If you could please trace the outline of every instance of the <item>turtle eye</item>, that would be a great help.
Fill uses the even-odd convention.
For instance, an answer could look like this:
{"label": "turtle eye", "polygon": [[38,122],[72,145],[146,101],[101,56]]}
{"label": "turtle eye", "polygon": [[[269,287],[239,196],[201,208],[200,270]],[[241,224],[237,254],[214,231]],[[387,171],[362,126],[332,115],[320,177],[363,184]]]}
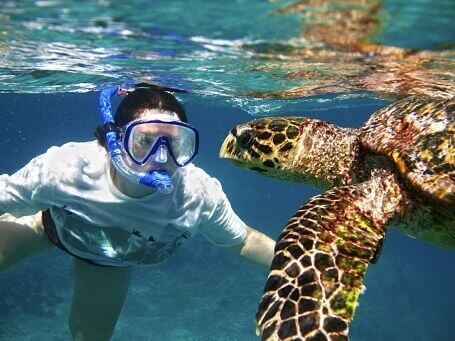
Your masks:
{"label": "turtle eye", "polygon": [[237,131],[238,135],[237,136],[237,141],[240,148],[246,149],[250,148],[252,146],[255,136],[254,131],[251,129],[244,129],[240,131]]}

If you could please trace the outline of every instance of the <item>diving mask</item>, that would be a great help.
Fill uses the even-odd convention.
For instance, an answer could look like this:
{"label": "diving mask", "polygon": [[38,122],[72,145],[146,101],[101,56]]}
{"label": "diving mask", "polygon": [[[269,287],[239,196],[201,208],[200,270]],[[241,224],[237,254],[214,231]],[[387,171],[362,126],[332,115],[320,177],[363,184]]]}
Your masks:
{"label": "diving mask", "polygon": [[155,119],[149,120],[136,120],[129,123],[124,127],[122,137],[122,146],[129,158],[137,165],[141,166],[147,164],[151,159],[157,163],[166,163],[168,154],[178,167],[183,167],[192,161],[198,152],[199,136],[197,129],[189,124],[179,121],[166,121]]}

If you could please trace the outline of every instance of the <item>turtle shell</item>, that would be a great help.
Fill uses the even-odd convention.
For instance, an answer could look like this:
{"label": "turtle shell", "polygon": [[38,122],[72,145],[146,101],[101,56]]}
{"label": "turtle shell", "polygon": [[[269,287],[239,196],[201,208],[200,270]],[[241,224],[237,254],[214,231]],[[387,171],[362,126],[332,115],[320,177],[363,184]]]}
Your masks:
{"label": "turtle shell", "polygon": [[364,148],[368,151],[386,156],[392,159],[403,177],[408,180],[411,187],[425,194],[430,198],[454,208],[455,204],[455,98],[447,99],[412,96],[384,108],[373,114],[361,130],[360,140]]}

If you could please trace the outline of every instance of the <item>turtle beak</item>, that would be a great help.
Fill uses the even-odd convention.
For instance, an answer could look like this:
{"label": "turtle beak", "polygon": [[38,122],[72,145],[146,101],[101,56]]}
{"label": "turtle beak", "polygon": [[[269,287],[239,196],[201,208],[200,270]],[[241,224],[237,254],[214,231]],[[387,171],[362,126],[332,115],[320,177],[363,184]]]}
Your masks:
{"label": "turtle beak", "polygon": [[228,159],[230,161],[235,165],[241,167],[247,167],[247,164],[250,164],[252,160],[249,150],[254,142],[254,133],[250,126],[247,124],[245,125],[239,125],[232,129],[225,139],[220,149],[219,154],[220,158]]}
{"label": "turtle beak", "polygon": [[234,153],[236,141],[235,133],[237,128],[233,128],[226,138],[225,139],[220,149],[219,153],[219,157],[222,158],[229,159],[233,159],[235,158]]}

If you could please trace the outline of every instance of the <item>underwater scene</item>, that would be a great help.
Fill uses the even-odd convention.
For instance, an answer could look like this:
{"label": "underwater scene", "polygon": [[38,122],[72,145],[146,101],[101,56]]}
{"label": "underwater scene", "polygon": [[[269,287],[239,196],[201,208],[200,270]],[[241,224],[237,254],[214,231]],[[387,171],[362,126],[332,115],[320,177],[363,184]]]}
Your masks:
{"label": "underwater scene", "polygon": [[[342,127],[359,128],[379,109],[410,96],[451,100],[455,95],[455,3],[451,0],[306,0],[156,1],[134,0],[127,1],[109,0],[85,1],[41,0],[9,1],[0,1],[0,153],[0,174],[13,174],[35,156],[68,142],[94,140],[94,129],[102,123],[99,115],[98,96],[102,89],[120,84],[145,82],[185,90],[174,95],[183,103],[190,123],[198,129],[200,136],[199,152],[194,163],[219,180],[236,213],[249,225],[277,240],[289,220],[304,203],[325,191],[310,185],[268,177],[219,157],[220,147],[232,128],[252,120],[266,117],[301,116],[327,121]],[[111,340],[257,340],[255,317],[268,275],[264,270],[229,254],[197,235],[169,259],[156,267],[135,267],[127,298]],[[376,263],[368,265],[354,318],[349,324],[349,338],[354,341],[405,340],[455,340],[455,249],[439,246],[408,235],[390,225]],[[55,249],[24,261],[0,274],[0,340],[71,340],[68,324],[73,286],[72,256]],[[453,130],[449,131],[446,149],[453,151]],[[455,239],[453,220],[447,227],[448,238]],[[453,123],[454,104],[448,112]],[[121,100],[113,98],[113,108]]]}

